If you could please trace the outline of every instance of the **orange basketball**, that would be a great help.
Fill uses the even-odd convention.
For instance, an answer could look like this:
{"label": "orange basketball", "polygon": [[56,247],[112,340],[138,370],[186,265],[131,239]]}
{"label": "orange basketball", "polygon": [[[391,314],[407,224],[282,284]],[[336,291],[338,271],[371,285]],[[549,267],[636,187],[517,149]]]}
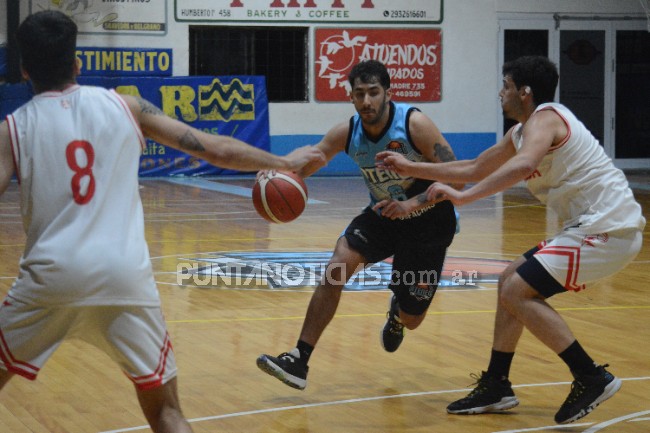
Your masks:
{"label": "orange basketball", "polygon": [[304,210],[307,202],[308,196],[307,188],[302,178],[291,172],[277,172],[274,174],[269,173],[267,176],[261,176],[255,183],[252,190],[252,197],[254,206],[259,215],[270,222],[277,223],[285,223],[295,220]]}

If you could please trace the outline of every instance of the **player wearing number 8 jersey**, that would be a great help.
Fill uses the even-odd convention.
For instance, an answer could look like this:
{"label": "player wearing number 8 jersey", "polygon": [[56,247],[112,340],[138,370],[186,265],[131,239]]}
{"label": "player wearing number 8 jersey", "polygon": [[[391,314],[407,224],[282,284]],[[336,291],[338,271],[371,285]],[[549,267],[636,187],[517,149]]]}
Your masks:
{"label": "player wearing number 8 jersey", "polygon": [[138,182],[139,156],[147,137],[222,167],[250,171],[262,169],[297,170],[311,162],[324,160],[323,152],[311,147],[298,148],[285,157],[273,155],[232,138],[207,134],[171,118],[147,101],[103,89],[76,85],[75,78],[79,71],[75,56],[77,27],[72,20],[60,12],[44,11],[29,16],[19,27],[17,35],[24,77],[31,80],[36,96],[0,123],[0,194],[5,191],[15,173],[20,183],[22,216],[27,239],[18,277],[0,307],[0,389],[16,374],[32,380],[65,338],[79,338],[105,351],[134,383],[141,407],[154,432],[186,433],[192,431],[181,411],[177,393],[175,358],[162,314],[144,235],[144,221]]}
{"label": "player wearing number 8 jersey", "polygon": [[[25,253],[21,259],[18,279],[8,295],[23,302],[38,302],[53,305],[128,305],[157,306],[159,302],[144,236],[143,212],[138,193],[138,172],[139,156],[145,140],[125,102],[115,93],[106,89],[72,85],[62,91],[51,91],[38,94],[28,103],[9,116],[7,122],[17,175],[21,182],[21,188],[33,199],[21,201],[21,213],[28,223]],[[123,125],[107,134],[107,125]],[[92,242],[88,242],[88,234],[92,234]]]}

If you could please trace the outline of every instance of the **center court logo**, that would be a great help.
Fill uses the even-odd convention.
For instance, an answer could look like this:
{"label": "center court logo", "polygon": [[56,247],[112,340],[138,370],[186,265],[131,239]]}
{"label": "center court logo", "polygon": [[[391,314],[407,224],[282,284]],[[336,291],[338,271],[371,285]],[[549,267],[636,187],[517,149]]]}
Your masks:
{"label": "center court logo", "polygon": [[[331,256],[331,252],[258,252],[243,253],[219,252],[206,255],[179,259],[176,271],[176,284],[185,287],[246,289],[299,289],[316,287],[324,277],[336,282],[341,269],[334,268],[328,273],[326,265]],[[345,284],[344,289],[352,291],[373,290],[385,290],[392,277],[409,286],[416,286],[422,282],[450,288],[467,288],[476,287],[482,283],[496,283],[499,274],[507,265],[509,261],[497,260],[448,257],[441,275],[433,273],[405,273],[392,275],[392,259],[371,265],[355,275]]]}

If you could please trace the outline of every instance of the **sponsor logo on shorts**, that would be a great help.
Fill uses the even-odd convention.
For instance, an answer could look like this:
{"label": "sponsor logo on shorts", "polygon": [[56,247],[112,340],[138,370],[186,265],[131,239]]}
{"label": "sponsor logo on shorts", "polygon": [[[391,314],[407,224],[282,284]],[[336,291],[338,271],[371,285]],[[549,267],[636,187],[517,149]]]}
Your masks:
{"label": "sponsor logo on shorts", "polygon": [[587,245],[592,247],[596,247],[596,244],[600,243],[604,243],[608,242],[609,237],[607,233],[600,233],[602,234],[592,235],[588,235],[583,238],[582,242],[582,246],[583,246]]}
{"label": "sponsor logo on shorts", "polygon": [[368,243],[368,239],[363,235],[360,229],[354,229],[353,234],[355,236],[358,238],[366,244]]}
{"label": "sponsor logo on shorts", "polygon": [[435,207],[435,204],[433,204],[414,211],[407,215],[403,217],[399,217],[400,220],[405,220],[420,216],[427,212]]}
{"label": "sponsor logo on shorts", "polygon": [[435,293],[435,286],[428,284],[420,284],[416,285],[412,285],[409,289],[409,294],[419,301],[429,300],[432,299]]}

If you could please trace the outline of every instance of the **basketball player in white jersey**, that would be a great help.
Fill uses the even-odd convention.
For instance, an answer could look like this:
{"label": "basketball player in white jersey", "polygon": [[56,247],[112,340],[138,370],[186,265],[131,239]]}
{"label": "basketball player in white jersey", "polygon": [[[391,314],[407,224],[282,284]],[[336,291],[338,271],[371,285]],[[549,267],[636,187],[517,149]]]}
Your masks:
{"label": "basketball player in white jersey", "polygon": [[518,341],[525,327],[565,361],[574,377],[570,393],[555,416],[556,423],[570,423],[583,417],[618,391],[622,382],[600,365],[596,364],[580,345],[563,319],[545,300],[558,293],[583,290],[592,281],[611,275],[625,267],[640,251],[645,220],[622,171],[616,168],[592,134],[565,106],[552,102],[559,77],[555,65],[545,57],[527,56],[503,65],[503,87],[499,93],[504,115],[519,122],[507,132],[501,141],[479,155],[476,159],[439,164],[412,163],[393,153],[385,152],[377,156],[378,164],[398,173],[441,181],[477,182],[470,188],[461,192],[441,183],[432,183],[427,192],[429,198],[443,197],[460,206],[506,189],[523,180],[534,195],[558,214],[563,223],[563,230],[553,238],[542,242],[506,267],[499,281],[499,292],[492,354],[487,371],[483,372],[474,390],[466,397],[450,404],[446,410],[453,414],[471,414],[499,411],[514,407],[519,403],[507,378]]}
{"label": "basketball player in white jersey", "polygon": [[177,395],[176,364],[160,305],[144,234],[143,212],[138,190],[139,156],[145,144],[145,136],[225,168],[252,171],[262,169],[298,170],[307,163],[325,160],[320,151],[309,147],[298,149],[285,157],[278,157],[229,137],[205,134],[165,115],[149,102],[104,89],[77,85],[75,79],[79,71],[75,56],[77,27],[72,20],[60,12],[44,11],[29,16],[19,27],[17,35],[24,76],[32,81],[36,96],[0,123],[0,194],[4,192],[15,173],[20,184],[22,216],[26,233],[26,244],[18,277],[0,307],[0,389],[16,374],[33,380],[60,343],[67,338],[79,338],[105,351],[134,383],[140,405],[153,431],[182,433],[192,431],[181,411]]}

